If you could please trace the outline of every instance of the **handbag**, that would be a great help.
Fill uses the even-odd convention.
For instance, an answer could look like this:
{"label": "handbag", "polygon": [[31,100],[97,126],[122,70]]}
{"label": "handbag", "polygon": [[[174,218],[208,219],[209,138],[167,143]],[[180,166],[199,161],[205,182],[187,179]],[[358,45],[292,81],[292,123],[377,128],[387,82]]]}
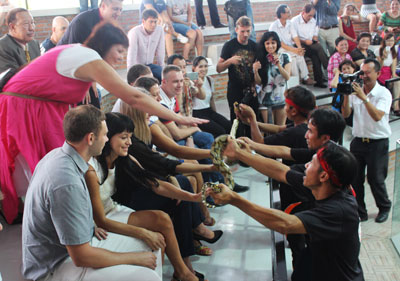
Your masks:
{"label": "handbag", "polygon": [[247,6],[246,0],[242,1],[236,1],[228,0],[226,3],[225,1],[224,10],[228,16],[232,17],[234,22],[236,22],[239,17],[246,15],[246,4]]}

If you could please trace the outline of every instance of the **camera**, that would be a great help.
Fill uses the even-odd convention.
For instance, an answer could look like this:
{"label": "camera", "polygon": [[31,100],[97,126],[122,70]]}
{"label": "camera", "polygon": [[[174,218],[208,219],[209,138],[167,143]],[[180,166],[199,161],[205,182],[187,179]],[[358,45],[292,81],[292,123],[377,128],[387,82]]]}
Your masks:
{"label": "camera", "polygon": [[337,85],[337,93],[345,95],[349,95],[354,92],[354,90],[352,86],[353,81],[354,82],[358,83],[362,88],[363,84],[363,80],[359,77],[365,73],[363,71],[359,71],[352,74],[339,74],[340,79],[341,77],[342,82]]}

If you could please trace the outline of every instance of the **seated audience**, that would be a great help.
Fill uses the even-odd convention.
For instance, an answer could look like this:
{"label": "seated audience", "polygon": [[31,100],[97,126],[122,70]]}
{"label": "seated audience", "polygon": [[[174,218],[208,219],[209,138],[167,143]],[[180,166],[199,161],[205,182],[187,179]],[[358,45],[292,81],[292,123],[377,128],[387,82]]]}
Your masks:
{"label": "seated audience", "polygon": [[379,29],[382,29],[381,37],[384,38],[387,33],[393,33],[395,38],[395,45],[399,45],[400,35],[400,5],[398,0],[391,0],[390,5],[390,10],[383,13],[378,23]]}
{"label": "seated audience", "polygon": [[357,68],[356,64],[350,60],[345,59],[340,63],[338,68],[334,69],[334,76],[332,80],[330,85],[330,89],[332,93],[336,93],[332,99],[332,109],[337,110],[335,111],[341,112],[341,108],[343,101],[344,98],[343,93],[338,92],[337,89],[338,84],[343,82],[341,76],[340,78],[340,74],[353,74]]}
{"label": "seated audience", "polygon": [[107,140],[107,128],[104,114],[95,107],[88,105],[83,105],[68,111],[64,118],[63,125],[66,140],[62,146],[51,151],[37,165],[26,196],[23,220],[22,245],[22,271],[24,278],[36,280],[69,280],[73,279],[90,280],[140,280],[157,281],[162,280],[162,272],[160,251],[152,253],[151,248],[134,238],[113,233],[107,233],[94,225],[92,206],[89,193],[85,181],[85,175],[89,168],[88,162],[90,158],[100,154]]}
{"label": "seated audience", "polygon": [[393,77],[397,77],[396,71],[397,63],[397,55],[395,43],[395,38],[393,33],[387,33],[382,41],[380,48],[375,50],[375,55],[377,59],[381,66],[380,73],[378,80],[381,85],[385,85],[386,80],[390,79]]}
{"label": "seated audience", "polygon": [[184,78],[183,87],[182,93],[176,96],[176,101],[180,109],[180,113],[186,116],[192,116],[193,108],[193,99],[196,98],[201,99],[205,99],[205,90],[203,89],[204,79],[198,76],[196,80],[191,80],[187,75],[186,64],[187,64],[185,60],[182,55],[177,54],[168,57],[167,63],[170,65],[174,65],[178,66],[181,70],[183,74]]}
{"label": "seated audience", "polygon": [[142,0],[139,11],[140,16],[145,9],[152,9],[156,11],[160,15],[158,24],[162,26],[164,30],[165,34],[165,43],[167,56],[170,56],[174,54],[174,48],[173,37],[176,37],[180,43],[185,44],[188,42],[188,38],[176,32],[173,27],[170,17],[168,16],[166,4],[164,0]]}
{"label": "seated audience", "polygon": [[0,74],[10,68],[16,69],[30,62],[37,57],[40,56],[40,47],[38,42],[34,40],[35,28],[34,20],[30,12],[23,8],[14,8],[8,12],[6,19],[6,24],[9,32],[0,38]]}
{"label": "seated audience", "polygon": [[[69,109],[71,104],[75,104],[82,100],[85,94],[93,82],[99,82],[110,92],[128,102],[131,106],[140,108],[153,114],[181,123],[192,124],[197,123],[197,119],[180,116],[173,113],[152,99],[131,87],[124,82],[111,66],[122,59],[124,49],[128,44],[128,40],[123,30],[108,22],[104,22],[97,26],[89,40],[83,45],[74,45],[60,46],[50,52],[45,53],[12,77],[6,84],[0,97],[0,120],[7,120],[1,125],[0,154],[2,164],[0,168],[0,185],[5,196],[2,204],[4,213],[10,224],[18,214],[18,206],[17,197],[25,195],[31,173],[39,161],[45,154],[53,149],[62,145],[64,138],[62,131],[62,120],[65,114]],[[115,56],[115,49],[122,51]],[[20,125],[15,127],[15,121]]]}
{"label": "seated audience", "polygon": [[41,53],[42,54],[55,47],[60,39],[62,38],[67,28],[68,28],[69,22],[65,17],[59,16],[57,16],[53,19],[52,24],[52,33],[50,37],[45,39],[40,45]]}
{"label": "seated audience", "polygon": [[343,13],[342,14],[339,18],[339,34],[346,39],[347,39],[348,45],[349,46],[348,51],[349,54],[356,48],[357,44],[357,39],[353,24],[353,21],[358,21],[358,22],[362,21],[360,13],[357,8],[354,4],[346,4],[343,9]]}
{"label": "seated audience", "polygon": [[281,46],[280,40],[277,33],[273,31],[268,31],[264,33],[257,46],[257,51],[256,55],[257,59],[253,66],[255,83],[261,86],[259,93],[258,92],[259,109],[265,123],[268,123],[268,110],[272,110],[273,123],[277,125],[284,125],[286,121],[286,113],[284,108],[285,104],[285,100],[284,93],[286,89],[286,82],[289,80],[291,72],[291,59],[289,55],[285,53],[278,53]]}
{"label": "seated audience", "polygon": [[[330,281],[345,280],[364,280],[362,267],[359,260],[360,246],[359,227],[360,223],[357,211],[357,203],[353,194],[349,192],[352,181],[357,170],[357,164],[353,155],[346,149],[333,143],[329,143],[314,154],[312,160],[306,164],[306,169],[304,173],[293,173],[293,176],[299,176],[303,184],[316,200],[316,204],[314,208],[296,213],[292,215],[279,210],[261,207],[236,194],[222,184],[222,193],[210,193],[216,202],[224,204],[231,204],[237,207],[267,227],[283,234],[307,234],[310,240],[308,246],[303,252],[303,269],[308,270],[307,274],[297,279],[292,274],[292,280]],[[226,156],[244,161],[262,173],[267,169],[262,164],[261,156],[255,156],[245,149],[240,149],[234,140],[230,139],[230,143],[225,151]],[[281,170],[279,174],[284,175],[285,171]]]}
{"label": "seated audience", "polygon": [[[201,201],[201,195],[188,192],[176,187],[170,183],[159,179],[154,174],[143,169],[137,160],[128,153],[135,125],[128,116],[118,113],[106,113],[106,122],[109,129],[107,135],[109,140],[104,147],[101,155],[89,162],[94,167],[88,170],[96,173],[87,173],[86,179],[94,208],[94,218],[97,225],[114,232],[141,238],[153,248],[167,245],[165,250],[175,270],[174,279],[181,275],[181,280],[198,280],[190,270],[192,270],[189,260],[189,269],[185,264],[180,254],[174,231],[170,220],[165,213],[150,209],[160,210],[173,215],[177,236],[180,242],[182,254],[187,252],[185,245],[186,236],[192,233],[192,222],[190,209],[183,207],[176,207],[176,200],[170,200],[166,198],[196,202]],[[200,223],[199,226],[194,227],[196,233],[203,234],[212,239],[214,234]],[[130,208],[114,204],[111,195],[117,200]],[[155,232],[141,234],[143,227]],[[183,238],[181,228],[187,228]],[[175,215],[186,221],[177,221]],[[113,219],[126,224],[125,225],[117,224]],[[177,214],[178,209],[185,214]],[[192,204],[180,202],[185,206]],[[109,213],[106,218],[104,211]],[[163,203],[170,205],[167,208]],[[131,208],[138,211],[134,212]]]}
{"label": "seated audience", "polygon": [[352,60],[351,56],[348,53],[348,43],[346,39],[344,37],[340,36],[335,41],[336,48],[336,52],[330,57],[327,69],[328,73],[328,87],[331,88],[331,82],[334,76],[335,71],[343,60]]}
{"label": "seated audience", "polygon": [[307,85],[312,85],[316,82],[308,76],[309,72],[304,58],[305,50],[301,45],[300,41],[298,37],[293,36],[292,31],[292,23],[290,19],[291,15],[290,8],[285,4],[283,4],[278,6],[276,10],[277,20],[274,21],[269,28],[269,31],[273,31],[277,33],[280,39],[282,48],[279,49],[279,52],[285,52],[289,54],[291,58],[291,76],[298,76],[301,83]]}
{"label": "seated audience", "polygon": [[167,0],[167,10],[168,14],[172,21],[172,24],[176,32],[181,34],[189,39],[188,43],[184,44],[183,51],[183,56],[185,60],[189,61],[189,53],[195,45],[197,54],[201,55],[203,51],[203,47],[204,41],[203,35],[200,29],[192,22],[193,16],[189,0]]}
{"label": "seated audience", "polygon": [[323,75],[321,65],[326,69],[328,64],[328,58],[324,50],[318,40],[318,27],[316,26],[315,13],[315,9],[312,4],[306,4],[303,8],[302,12],[291,20],[293,29],[292,33],[294,37],[299,39],[303,48],[305,48],[305,56],[309,57],[312,60],[314,76],[314,80],[316,81],[315,87],[326,88],[326,86],[323,81]]}
{"label": "seated audience", "polygon": [[378,22],[379,22],[381,15],[381,13],[376,4],[376,0],[362,0],[362,4],[360,14],[361,12],[361,16],[369,21],[369,32],[373,38],[376,34],[375,30]]}
{"label": "seated audience", "polygon": [[[154,77],[161,81],[161,73],[164,66],[165,53],[164,32],[161,26],[157,25],[158,15],[156,11],[152,9],[145,9],[142,14],[142,24],[134,27],[128,32],[129,45],[127,53],[127,69],[130,69],[132,65],[139,64],[143,64],[149,66],[153,73]],[[157,64],[154,64],[154,59],[156,59]]]}
{"label": "seated audience", "polygon": [[369,48],[371,41],[371,34],[366,32],[363,32],[358,35],[357,40],[357,46],[351,53],[352,60],[356,63],[357,67],[358,67],[363,63],[365,59],[370,58],[375,58],[375,55],[373,51],[369,49]]}
{"label": "seated audience", "polygon": [[204,119],[209,120],[209,123],[201,124],[199,127],[201,130],[212,134],[216,138],[221,135],[225,134],[229,134],[231,127],[231,122],[222,115],[218,113],[215,105],[214,94],[215,90],[214,85],[214,78],[207,76],[208,70],[208,62],[206,58],[202,56],[198,56],[193,60],[193,64],[192,71],[198,73],[199,79],[203,80],[202,90],[205,92],[205,97],[206,98],[202,99],[196,96],[193,99],[193,116]]}

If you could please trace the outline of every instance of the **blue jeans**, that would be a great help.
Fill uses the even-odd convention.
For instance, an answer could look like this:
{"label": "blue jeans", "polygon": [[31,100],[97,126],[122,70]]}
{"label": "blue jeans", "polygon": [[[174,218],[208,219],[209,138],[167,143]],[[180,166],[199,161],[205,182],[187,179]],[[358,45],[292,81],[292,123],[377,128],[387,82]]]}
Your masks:
{"label": "blue jeans", "polygon": [[[89,9],[88,4],[88,2],[89,0],[80,0],[80,12],[83,12]],[[91,6],[91,10],[92,9],[98,8],[98,0],[90,0]]]}
{"label": "blue jeans", "polygon": [[[252,24],[252,28],[250,36],[250,39],[256,42],[256,36],[252,9],[251,4],[249,0],[245,0],[247,4],[246,7],[246,14],[251,20]],[[230,34],[230,38],[232,39],[237,37],[236,30],[235,32],[235,27],[236,23],[234,22],[232,17],[228,16],[228,26]]]}
{"label": "blue jeans", "polygon": [[162,67],[159,65],[153,64],[149,64],[146,66],[149,66],[152,72],[154,77],[157,78],[160,83],[161,83],[162,79]]}

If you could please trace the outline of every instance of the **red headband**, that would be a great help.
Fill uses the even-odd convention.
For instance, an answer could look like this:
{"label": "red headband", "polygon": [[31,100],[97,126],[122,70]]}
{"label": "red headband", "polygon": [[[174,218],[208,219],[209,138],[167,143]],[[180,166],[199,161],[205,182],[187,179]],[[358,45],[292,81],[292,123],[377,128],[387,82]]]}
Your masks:
{"label": "red headband", "polygon": [[292,106],[297,110],[300,112],[304,112],[304,109],[303,109],[292,101],[291,99],[287,98],[286,97],[285,101],[288,105]]}
{"label": "red headband", "polygon": [[342,186],[339,179],[336,174],[336,172],[332,170],[332,169],[323,157],[323,153],[326,147],[322,147],[324,148],[319,149],[317,153],[317,157],[320,164],[323,170],[328,173],[330,179],[333,184],[339,187]]}

